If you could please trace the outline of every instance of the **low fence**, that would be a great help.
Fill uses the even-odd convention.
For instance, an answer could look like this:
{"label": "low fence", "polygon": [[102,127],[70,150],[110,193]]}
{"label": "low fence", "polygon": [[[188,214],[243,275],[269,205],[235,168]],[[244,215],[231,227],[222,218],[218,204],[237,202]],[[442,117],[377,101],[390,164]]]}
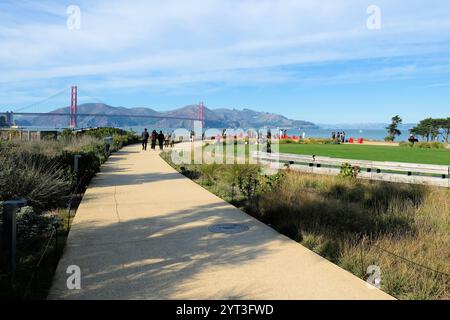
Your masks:
{"label": "low fence", "polygon": [[56,140],[58,132],[53,130],[51,131],[31,130],[27,130],[12,128],[0,128],[0,140],[7,141],[39,141],[43,139],[49,140]]}
{"label": "low fence", "polygon": [[280,169],[287,165],[294,170],[311,173],[337,175],[340,171],[340,167],[345,163],[358,167],[362,170],[358,175],[359,178],[374,180],[419,184],[428,184],[443,187],[450,187],[450,166],[395,162],[379,161],[357,160],[334,158],[319,156],[285,154],[279,153],[275,154],[262,152],[253,152],[251,156],[255,159],[262,163],[278,163]]}

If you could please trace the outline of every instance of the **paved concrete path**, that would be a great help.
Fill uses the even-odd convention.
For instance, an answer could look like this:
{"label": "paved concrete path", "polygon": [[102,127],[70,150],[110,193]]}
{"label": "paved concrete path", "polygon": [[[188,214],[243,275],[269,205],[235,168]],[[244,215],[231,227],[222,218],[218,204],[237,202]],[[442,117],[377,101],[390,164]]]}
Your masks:
{"label": "paved concrete path", "polygon": [[[64,253],[59,263],[49,298],[54,299],[392,299],[388,294],[374,288],[369,288],[365,282],[317,255],[225,202],[175,171],[152,150],[142,152],[139,146],[129,146],[112,156],[92,182],[86,193],[75,217]],[[250,226],[248,231],[235,234],[221,234],[209,232],[208,227],[219,223],[241,223]],[[66,270],[71,264],[81,267],[81,290],[68,290],[66,285],[67,275]]]}

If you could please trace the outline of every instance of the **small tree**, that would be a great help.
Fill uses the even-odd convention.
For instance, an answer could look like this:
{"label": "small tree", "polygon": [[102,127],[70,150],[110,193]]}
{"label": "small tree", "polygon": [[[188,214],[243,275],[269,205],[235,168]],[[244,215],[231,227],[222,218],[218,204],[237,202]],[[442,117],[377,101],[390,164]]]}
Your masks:
{"label": "small tree", "polygon": [[400,136],[401,135],[401,131],[398,129],[398,125],[402,123],[402,120],[399,115],[395,115],[397,116],[392,117],[390,125],[386,127],[388,135],[387,136],[385,139],[387,141],[394,141],[396,136]]}
{"label": "small tree", "polygon": [[238,185],[239,189],[244,196],[248,199],[252,198],[256,195],[259,190],[261,185],[260,176],[261,168],[256,165],[250,165],[246,164],[241,166],[241,170],[238,176]]}

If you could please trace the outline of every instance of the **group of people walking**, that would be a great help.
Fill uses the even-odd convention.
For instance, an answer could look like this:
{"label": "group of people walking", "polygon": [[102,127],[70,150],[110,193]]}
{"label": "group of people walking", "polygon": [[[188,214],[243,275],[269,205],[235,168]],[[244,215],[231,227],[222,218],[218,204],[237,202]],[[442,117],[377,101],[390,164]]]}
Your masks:
{"label": "group of people walking", "polygon": [[339,142],[344,143],[346,142],[346,134],[343,130],[342,132],[332,132],[332,139]]}
{"label": "group of people walking", "polygon": [[174,143],[174,140],[171,134],[164,135],[162,131],[161,130],[158,134],[154,129],[150,134],[147,129],[148,128],[145,128],[141,135],[142,145],[142,150],[147,150],[147,146],[149,138],[151,141],[151,149],[156,150],[156,144],[158,141],[159,149],[163,150],[164,146],[169,148],[169,146],[173,147]]}

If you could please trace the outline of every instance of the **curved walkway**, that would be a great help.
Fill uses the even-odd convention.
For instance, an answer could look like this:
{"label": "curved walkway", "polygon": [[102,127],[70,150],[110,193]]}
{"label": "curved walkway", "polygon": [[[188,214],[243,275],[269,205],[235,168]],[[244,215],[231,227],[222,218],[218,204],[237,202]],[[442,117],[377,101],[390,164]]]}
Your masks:
{"label": "curved walkway", "polygon": [[[388,294],[369,286],[363,281],[230,205],[172,169],[154,150],[142,152],[139,146],[129,146],[112,156],[92,182],[85,195],[74,220],[64,253],[59,263],[49,297],[51,299],[393,299]],[[241,223],[249,226],[249,231],[233,234],[213,233],[208,230],[210,226],[219,223]],[[69,290],[66,285],[67,269],[71,265],[79,266],[81,271],[81,290]]]}

